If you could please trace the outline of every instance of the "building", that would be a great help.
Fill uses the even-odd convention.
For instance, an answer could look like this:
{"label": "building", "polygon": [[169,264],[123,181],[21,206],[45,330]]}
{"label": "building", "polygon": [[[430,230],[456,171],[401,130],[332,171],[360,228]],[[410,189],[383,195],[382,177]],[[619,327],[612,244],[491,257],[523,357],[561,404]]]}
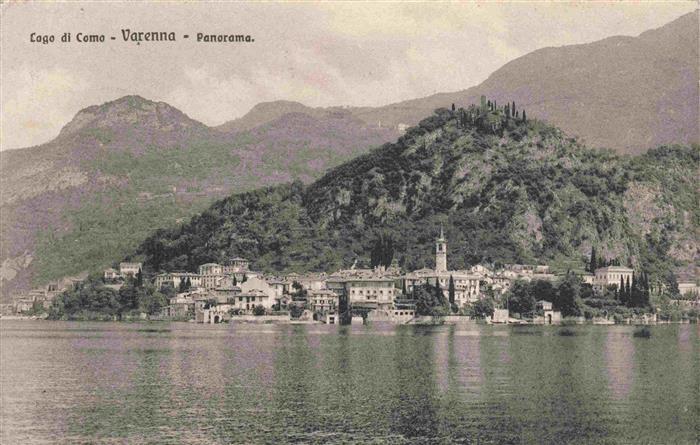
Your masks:
{"label": "building", "polygon": [[608,286],[613,285],[619,287],[620,283],[623,282],[626,284],[628,280],[631,283],[633,273],[633,269],[620,266],[607,266],[595,270],[593,282],[593,287],[598,291],[604,291]]}
{"label": "building", "polygon": [[271,288],[272,288],[275,295],[275,298],[280,299],[284,295],[289,293],[290,283],[275,277],[268,277],[264,279]]}
{"label": "building", "polygon": [[686,297],[695,295],[697,296],[699,291],[696,282],[692,281],[678,281],[679,294]]}
{"label": "building", "polygon": [[325,283],[328,290],[332,291],[354,308],[379,309],[388,309],[393,307],[393,302],[400,292],[395,286],[397,277],[384,275],[378,271],[371,271],[366,269],[352,270],[339,271],[339,272],[328,277]]}
{"label": "building", "polygon": [[266,309],[271,309],[275,301],[273,298],[261,291],[256,290],[246,292],[242,292],[228,299],[226,303],[232,308],[244,312],[251,312],[255,306],[259,305]]}
{"label": "building", "polygon": [[312,290],[308,292],[307,301],[308,307],[312,312],[331,313],[336,313],[339,305],[339,297],[335,292],[328,290]]}
{"label": "building", "polygon": [[140,272],[142,268],[142,262],[123,262],[119,264],[119,272],[122,278],[132,277],[133,278]]}
{"label": "building", "polygon": [[170,299],[166,314],[169,317],[182,317],[180,318],[188,317],[194,314],[195,306],[195,300],[196,294],[181,294],[171,298]]}
{"label": "building", "polygon": [[163,273],[156,276],[154,280],[154,284],[156,289],[160,289],[164,284],[169,283],[176,289],[178,289],[182,281],[188,278],[190,279],[190,283],[192,288],[201,287],[201,279],[200,275],[186,272],[173,272],[169,273]]}
{"label": "building", "polygon": [[541,300],[536,302],[536,306],[539,311],[542,315],[534,320],[535,323],[550,324],[560,324],[562,316],[560,311],[553,310],[553,306],[551,302],[545,300]]}
{"label": "building", "polygon": [[450,278],[453,282],[455,291],[455,302],[459,307],[478,300],[480,292],[480,280],[484,277],[480,274],[474,273],[469,270],[462,270],[450,271],[447,267],[447,242],[441,229],[440,234],[436,242],[435,256],[436,257],[434,270],[427,268],[417,270],[404,275],[403,279],[406,290],[406,292],[411,293],[415,287],[428,283],[434,286],[439,285],[443,292],[445,298],[449,298],[449,288]]}
{"label": "building", "polygon": [[214,289],[222,286],[226,276],[219,274],[203,274],[199,273],[199,285],[206,289]]}
{"label": "building", "polygon": [[214,263],[207,263],[199,266],[198,269],[199,275],[222,275],[223,273],[221,265]]}
{"label": "building", "polygon": [[234,274],[242,276],[244,273],[249,272],[249,262],[246,258],[236,257],[227,261],[225,265],[222,268],[222,274]]}
{"label": "building", "polygon": [[103,273],[103,277],[105,281],[113,281],[118,279],[121,278],[120,272],[113,268],[107,268],[109,269],[105,269]]}

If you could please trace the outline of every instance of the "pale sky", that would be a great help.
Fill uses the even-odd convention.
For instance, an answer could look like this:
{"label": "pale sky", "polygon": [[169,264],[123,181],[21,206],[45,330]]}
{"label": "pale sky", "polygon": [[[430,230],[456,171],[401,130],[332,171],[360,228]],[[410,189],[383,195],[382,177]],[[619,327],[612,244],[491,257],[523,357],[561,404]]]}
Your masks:
{"label": "pale sky", "polygon": [[[168,103],[208,125],[217,125],[245,114],[253,106],[261,101],[294,100],[310,106],[353,105],[377,106],[442,92],[462,90],[478,84],[505,63],[538,48],[590,42],[614,35],[634,35],[663,25],[698,7],[695,1],[663,2],[634,1],[609,3],[566,2],[378,3],[164,3],[89,2],[83,3],[7,3],[0,5],[0,150],[47,143],[82,108],[132,94]],[[55,43],[47,45],[30,42],[30,33],[61,35],[67,32],[106,34],[106,44]],[[208,44],[182,39],[182,35],[199,33],[253,34],[255,44]],[[135,44],[121,41],[121,28],[144,31],[175,31],[179,41]]]}

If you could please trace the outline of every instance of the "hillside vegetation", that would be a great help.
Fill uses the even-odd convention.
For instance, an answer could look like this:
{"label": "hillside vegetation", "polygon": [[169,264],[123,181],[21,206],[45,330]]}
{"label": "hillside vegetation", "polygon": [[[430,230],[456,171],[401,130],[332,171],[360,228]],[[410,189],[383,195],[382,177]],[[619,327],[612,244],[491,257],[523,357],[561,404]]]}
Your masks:
{"label": "hillside vegetation", "polygon": [[356,260],[369,265],[378,244],[390,239],[394,258],[407,270],[433,265],[433,241],[441,224],[449,241],[449,268],[461,268],[481,262],[548,262],[560,270],[582,269],[593,246],[599,255],[647,270],[654,279],[670,279],[670,271],[696,262],[699,214],[694,172],[700,158],[699,147],[660,147],[640,157],[620,157],[611,152],[590,150],[551,125],[526,118],[513,102],[503,106],[483,100],[481,105],[457,110],[439,109],[393,144],[388,144],[335,168],[307,187],[299,182],[238,194],[220,201],[185,225],[156,232],[135,253],[146,261],[148,270],[194,270],[198,264],[240,255],[250,258],[256,268],[268,271],[330,270],[349,266]]}
{"label": "hillside vegetation", "polygon": [[173,107],[136,96],[128,96],[118,100],[81,110],[52,143],[24,150],[12,151],[2,157],[0,258],[2,265],[0,282],[3,294],[85,271],[96,271],[134,250],[157,227],[170,227],[206,209],[214,201],[230,194],[266,185],[299,180],[307,183],[320,176],[329,168],[396,137],[392,130],[371,128],[344,112],[318,117],[300,113],[288,114],[258,126],[235,133],[223,133],[191,119]]}

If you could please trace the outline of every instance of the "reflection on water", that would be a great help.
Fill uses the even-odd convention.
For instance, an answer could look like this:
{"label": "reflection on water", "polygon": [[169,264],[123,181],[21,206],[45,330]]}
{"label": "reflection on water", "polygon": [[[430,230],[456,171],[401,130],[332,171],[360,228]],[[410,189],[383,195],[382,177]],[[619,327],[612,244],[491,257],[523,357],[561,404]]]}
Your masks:
{"label": "reflection on water", "polygon": [[247,325],[207,326],[184,323],[133,324],[3,321],[0,327],[1,443],[18,443],[422,443],[697,443],[700,423],[700,338],[697,325],[653,326],[651,339],[632,337],[633,326],[578,326],[567,336],[558,335],[557,327],[451,326],[351,326]]}

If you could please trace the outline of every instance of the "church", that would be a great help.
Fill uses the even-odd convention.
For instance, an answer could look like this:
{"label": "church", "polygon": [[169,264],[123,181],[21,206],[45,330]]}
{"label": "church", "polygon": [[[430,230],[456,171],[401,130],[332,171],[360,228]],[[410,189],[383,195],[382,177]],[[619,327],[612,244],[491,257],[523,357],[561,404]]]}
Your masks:
{"label": "church", "polygon": [[455,304],[460,307],[478,300],[480,291],[479,286],[480,276],[468,270],[448,270],[447,265],[447,242],[444,235],[443,229],[441,227],[439,236],[436,241],[435,254],[435,269],[425,268],[410,272],[403,276],[406,292],[410,294],[413,290],[414,286],[420,286],[428,282],[433,285],[439,285],[443,292],[445,298],[449,298],[449,282],[451,276],[454,283],[455,293]]}

